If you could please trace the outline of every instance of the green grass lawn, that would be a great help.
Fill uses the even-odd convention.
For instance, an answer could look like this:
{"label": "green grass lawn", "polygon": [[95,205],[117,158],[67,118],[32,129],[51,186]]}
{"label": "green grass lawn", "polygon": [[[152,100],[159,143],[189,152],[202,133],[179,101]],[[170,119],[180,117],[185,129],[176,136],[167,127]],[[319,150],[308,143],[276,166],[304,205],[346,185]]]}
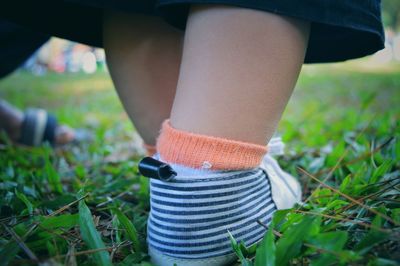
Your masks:
{"label": "green grass lawn", "polygon": [[[400,265],[400,65],[369,67],[370,61],[366,60],[351,63],[305,66],[295,92],[283,116],[278,132],[286,143],[286,153],[278,158],[283,168],[300,179],[303,186],[304,205],[275,213],[273,222],[259,246],[247,247],[232,240],[233,247],[242,265]],[[138,174],[137,163],[143,155],[132,143],[138,142],[134,130],[120,104],[108,75],[104,73],[88,74],[48,74],[40,78],[24,72],[18,72],[0,82],[0,97],[20,107],[35,106],[45,108],[56,114],[61,122],[77,127],[89,129],[95,136],[93,142],[53,149],[48,147],[28,148],[7,144],[0,146],[0,265],[78,265],[150,265],[146,250],[146,221],[149,208],[148,180]]]}

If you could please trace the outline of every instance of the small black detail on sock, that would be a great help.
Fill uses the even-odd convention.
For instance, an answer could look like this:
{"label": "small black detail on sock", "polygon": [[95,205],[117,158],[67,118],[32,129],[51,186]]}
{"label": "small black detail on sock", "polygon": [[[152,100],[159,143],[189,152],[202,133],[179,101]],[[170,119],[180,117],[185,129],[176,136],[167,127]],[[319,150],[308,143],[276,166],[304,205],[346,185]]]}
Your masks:
{"label": "small black detail on sock", "polygon": [[166,163],[157,160],[151,157],[144,157],[139,163],[138,168],[140,173],[144,176],[150,178],[158,179],[164,181],[169,181],[173,179],[177,174],[172,168],[171,166]]}

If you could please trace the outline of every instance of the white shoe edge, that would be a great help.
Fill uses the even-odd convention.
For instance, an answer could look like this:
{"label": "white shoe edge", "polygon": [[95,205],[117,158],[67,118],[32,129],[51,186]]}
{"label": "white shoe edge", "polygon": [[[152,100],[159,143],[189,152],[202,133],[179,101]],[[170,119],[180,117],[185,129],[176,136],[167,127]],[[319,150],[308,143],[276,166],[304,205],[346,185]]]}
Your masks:
{"label": "white shoe edge", "polygon": [[264,156],[262,163],[260,167],[264,169],[268,175],[270,181],[272,198],[276,205],[277,209],[288,209],[293,207],[297,203],[301,203],[302,193],[300,184],[297,179],[292,176],[286,172],[282,170],[278,163],[271,155],[268,154]]}

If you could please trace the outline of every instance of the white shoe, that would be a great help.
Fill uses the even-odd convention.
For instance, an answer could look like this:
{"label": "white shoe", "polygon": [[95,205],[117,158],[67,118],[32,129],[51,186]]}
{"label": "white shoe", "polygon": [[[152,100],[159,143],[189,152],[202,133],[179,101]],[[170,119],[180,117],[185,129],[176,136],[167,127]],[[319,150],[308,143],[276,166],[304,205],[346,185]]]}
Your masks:
{"label": "white shoe", "polygon": [[277,209],[288,209],[293,207],[297,203],[301,203],[301,199],[302,195],[300,183],[292,176],[286,172],[281,169],[278,163],[272,156],[267,154],[263,159],[262,165],[260,167],[264,169],[267,173],[270,181],[272,196],[272,198],[276,205]]}
{"label": "white shoe", "polygon": [[[273,138],[268,145],[269,153],[264,157],[260,167],[266,171],[270,181],[272,198],[278,210],[279,209],[287,209],[293,207],[294,204],[301,202],[301,188],[299,183],[293,176],[282,170],[278,163],[271,155],[282,154],[284,145],[280,139],[281,138]],[[153,264],[161,266],[170,266],[174,265],[181,266],[192,266],[215,265],[221,266],[222,265],[229,265],[237,260],[236,256],[234,253],[222,256],[202,259],[193,259],[177,258],[166,255],[149,246],[149,254]]]}
{"label": "white shoe", "polygon": [[295,177],[292,176],[288,173],[282,170],[278,163],[272,156],[277,155],[282,155],[284,152],[284,146],[285,146],[280,137],[273,137],[268,144],[268,152],[263,159],[262,163],[260,167],[264,169],[267,173],[270,181],[272,193],[272,197],[276,205],[277,209],[288,209],[293,207],[297,203],[301,203],[302,193],[300,184]]}

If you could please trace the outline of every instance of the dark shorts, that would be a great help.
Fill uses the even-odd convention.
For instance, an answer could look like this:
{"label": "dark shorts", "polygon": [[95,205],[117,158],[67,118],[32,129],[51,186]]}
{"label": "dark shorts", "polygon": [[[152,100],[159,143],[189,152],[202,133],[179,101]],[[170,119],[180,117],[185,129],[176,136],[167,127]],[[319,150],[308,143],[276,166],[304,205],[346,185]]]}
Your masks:
{"label": "dark shorts", "polygon": [[28,59],[30,58],[32,54],[46,42],[47,42],[50,36],[32,31],[28,29],[0,19],[0,78],[4,77],[11,73],[21,65]]}
{"label": "dark shorts", "polygon": [[380,0],[303,0],[299,1],[287,0],[161,0],[51,0],[34,1],[14,0],[1,7],[0,12],[1,17],[37,32],[47,34],[98,47],[102,47],[102,18],[104,9],[115,10],[138,14],[163,17],[167,22],[178,28],[184,30],[190,4],[222,4],[259,10],[302,19],[312,22],[310,38],[305,61],[306,63],[329,62],[341,61],[365,56],[371,54],[384,47],[384,34],[381,19]]}

